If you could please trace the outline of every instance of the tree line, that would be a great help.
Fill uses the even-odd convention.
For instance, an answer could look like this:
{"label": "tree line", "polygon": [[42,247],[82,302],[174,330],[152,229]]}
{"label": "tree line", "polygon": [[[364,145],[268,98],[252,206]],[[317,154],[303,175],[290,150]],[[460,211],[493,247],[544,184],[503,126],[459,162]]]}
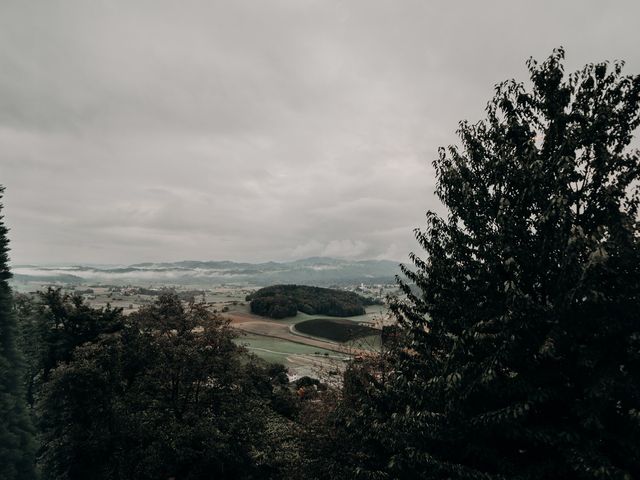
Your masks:
{"label": "tree line", "polygon": [[498,85],[482,122],[459,124],[460,145],[441,150],[434,165],[438,179],[436,193],[449,212],[445,217],[429,212],[425,228],[415,231],[422,253],[410,255],[414,267],[404,267],[399,283],[404,295],[391,304],[399,326],[381,353],[349,364],[340,388],[324,387],[310,379],[292,386],[282,367],[263,364],[235,344],[228,323],[195,303],[186,304],[170,294],[128,318],[115,308],[94,309],[53,289],[43,293],[37,302],[12,297],[9,287],[7,230],[0,222],[0,477],[8,479],[152,478],[197,479],[216,478],[415,479],[640,479],[640,154],[630,146],[640,122],[640,77],[623,75],[621,62],[591,64],[568,76],[563,69],[564,50],[558,49],[542,63],[529,60],[530,88],[511,80]]}

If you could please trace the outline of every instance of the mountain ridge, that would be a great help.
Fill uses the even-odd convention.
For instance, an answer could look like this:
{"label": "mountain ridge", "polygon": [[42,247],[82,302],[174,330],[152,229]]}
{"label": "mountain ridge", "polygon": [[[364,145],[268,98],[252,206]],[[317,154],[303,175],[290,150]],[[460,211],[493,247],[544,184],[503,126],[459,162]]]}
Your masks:
{"label": "mountain ridge", "polygon": [[224,260],[183,260],[172,262],[145,262],[128,265],[96,266],[84,265],[60,266],[17,266],[13,268],[17,281],[69,281],[73,277],[74,282],[82,281],[123,284],[137,283],[184,284],[223,283],[246,283],[260,285],[268,285],[276,283],[299,283],[315,285],[366,283],[393,283],[399,270],[398,262],[376,259],[351,260],[328,257],[310,257],[296,260],[279,262],[273,261],[255,263]]}

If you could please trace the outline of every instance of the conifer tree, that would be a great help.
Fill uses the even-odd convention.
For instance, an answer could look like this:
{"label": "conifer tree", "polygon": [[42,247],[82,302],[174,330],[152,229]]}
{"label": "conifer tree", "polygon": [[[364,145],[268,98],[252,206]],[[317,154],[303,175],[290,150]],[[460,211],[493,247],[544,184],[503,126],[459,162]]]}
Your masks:
{"label": "conifer tree", "polygon": [[[16,347],[16,336],[17,328],[12,309],[12,298],[8,280],[11,276],[8,263],[8,253],[9,249],[7,236],[8,230],[4,224],[2,215],[0,215],[0,478],[8,480],[23,480],[35,478],[34,461],[34,444],[33,431],[27,410],[22,387],[20,370],[22,366],[19,354]],[[0,186],[0,200],[5,189]],[[3,208],[0,203],[0,213]]]}

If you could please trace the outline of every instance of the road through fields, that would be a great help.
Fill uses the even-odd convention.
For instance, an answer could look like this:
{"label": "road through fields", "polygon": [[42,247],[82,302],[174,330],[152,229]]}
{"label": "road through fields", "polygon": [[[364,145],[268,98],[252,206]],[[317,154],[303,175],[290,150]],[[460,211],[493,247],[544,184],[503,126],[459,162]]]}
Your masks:
{"label": "road through fields", "polygon": [[367,354],[366,350],[355,348],[351,346],[339,344],[305,336],[297,335],[290,331],[289,324],[268,319],[248,313],[234,312],[225,315],[231,322],[231,326],[245,332],[267,337],[275,338],[305,345],[317,347],[332,351],[350,355],[358,355]]}

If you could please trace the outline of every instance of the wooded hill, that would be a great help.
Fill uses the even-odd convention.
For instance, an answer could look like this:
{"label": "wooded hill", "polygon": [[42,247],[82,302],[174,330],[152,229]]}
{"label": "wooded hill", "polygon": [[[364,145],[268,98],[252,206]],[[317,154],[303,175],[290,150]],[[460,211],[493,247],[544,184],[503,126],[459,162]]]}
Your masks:
{"label": "wooded hill", "polygon": [[297,285],[275,285],[263,288],[246,297],[250,304],[252,313],[277,319],[295,316],[298,311],[311,315],[319,314],[340,317],[356,316],[365,314],[365,306],[380,303],[376,300],[364,297],[352,292],[326,288]]}

